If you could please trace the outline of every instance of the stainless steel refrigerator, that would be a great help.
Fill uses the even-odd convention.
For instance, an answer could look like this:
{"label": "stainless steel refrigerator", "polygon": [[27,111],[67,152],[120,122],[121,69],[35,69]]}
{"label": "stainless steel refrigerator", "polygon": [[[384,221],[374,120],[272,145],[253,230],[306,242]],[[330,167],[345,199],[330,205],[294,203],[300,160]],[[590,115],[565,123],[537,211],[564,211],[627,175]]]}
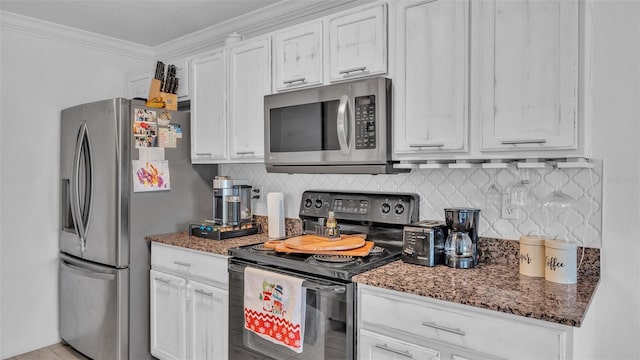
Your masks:
{"label": "stainless steel refrigerator", "polygon": [[[61,338],[72,347],[93,359],[151,359],[149,348],[149,290],[150,246],[144,239],[146,235],[186,231],[189,223],[212,217],[212,181],[217,171],[216,165],[191,165],[190,160],[189,112],[167,112],[162,109],[146,108],[143,101],[118,98],[76,106],[61,111],[61,209],[59,273],[59,329]],[[134,171],[140,160],[150,160],[146,164],[164,164],[164,186],[170,185],[168,190],[157,186],[137,188],[135,184],[139,171]]]}

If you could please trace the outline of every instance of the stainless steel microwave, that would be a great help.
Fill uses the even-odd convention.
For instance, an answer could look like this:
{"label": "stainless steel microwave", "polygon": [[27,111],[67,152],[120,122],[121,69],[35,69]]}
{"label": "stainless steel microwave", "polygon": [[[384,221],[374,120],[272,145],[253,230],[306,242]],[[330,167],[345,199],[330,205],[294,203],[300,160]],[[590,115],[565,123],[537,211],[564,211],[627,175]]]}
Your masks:
{"label": "stainless steel microwave", "polygon": [[363,173],[374,174],[399,172],[403,169],[394,169],[391,160],[391,91],[391,80],[383,77],[376,77],[265,96],[265,160],[267,172],[294,173]]}

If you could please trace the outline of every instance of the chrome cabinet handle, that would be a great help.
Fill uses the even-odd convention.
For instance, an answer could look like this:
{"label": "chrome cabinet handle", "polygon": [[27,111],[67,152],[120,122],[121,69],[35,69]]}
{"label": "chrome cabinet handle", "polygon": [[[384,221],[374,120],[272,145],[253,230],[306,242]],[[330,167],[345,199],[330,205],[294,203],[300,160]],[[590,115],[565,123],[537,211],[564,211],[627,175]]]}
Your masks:
{"label": "chrome cabinet handle", "polygon": [[544,144],[546,143],[546,139],[515,139],[513,140],[505,140],[501,141],[501,144],[506,145],[527,144]]}
{"label": "chrome cabinet handle", "polygon": [[349,154],[348,135],[348,126],[349,98],[347,95],[343,95],[340,100],[336,122],[338,140],[340,148],[341,153],[346,155]]}
{"label": "chrome cabinet handle", "polygon": [[252,155],[256,152],[252,151],[245,151],[241,152],[236,152],[237,155]]}
{"label": "chrome cabinet handle", "polygon": [[213,154],[211,153],[196,153],[197,156],[210,156]]}
{"label": "chrome cabinet handle", "polygon": [[154,277],[155,280],[159,282],[161,282],[167,284],[171,284],[171,281],[163,278],[158,277]]}
{"label": "chrome cabinet handle", "polygon": [[435,328],[433,329],[441,330],[459,335],[464,336],[466,335],[466,333],[460,329],[455,328],[451,328],[436,324],[437,323],[429,322],[422,322],[422,325],[426,327]]}
{"label": "chrome cabinet handle", "polygon": [[347,76],[354,72],[360,72],[365,73],[367,68],[366,66],[361,66],[363,67],[357,67],[343,70],[339,71],[339,74]]}
{"label": "chrome cabinet handle", "polygon": [[283,81],[284,84],[289,86],[295,84],[293,83],[298,83],[305,84],[306,82],[306,77],[298,77],[300,78],[296,78],[288,80]]}
{"label": "chrome cabinet handle", "polygon": [[430,148],[437,147],[439,148],[444,146],[446,144],[442,143],[435,143],[431,144],[410,144],[409,147],[412,148]]}
{"label": "chrome cabinet handle", "polygon": [[195,289],[194,292],[210,297],[214,296],[212,292],[208,292],[200,289]]}
{"label": "chrome cabinet handle", "polygon": [[375,344],[375,347],[379,349],[393,353],[399,355],[409,358],[413,358],[413,355],[407,350],[408,351],[403,351],[395,349],[390,347],[386,344]]}
{"label": "chrome cabinet handle", "polygon": [[173,263],[180,266],[190,267],[191,265],[192,264],[184,262],[178,261],[174,261]]}

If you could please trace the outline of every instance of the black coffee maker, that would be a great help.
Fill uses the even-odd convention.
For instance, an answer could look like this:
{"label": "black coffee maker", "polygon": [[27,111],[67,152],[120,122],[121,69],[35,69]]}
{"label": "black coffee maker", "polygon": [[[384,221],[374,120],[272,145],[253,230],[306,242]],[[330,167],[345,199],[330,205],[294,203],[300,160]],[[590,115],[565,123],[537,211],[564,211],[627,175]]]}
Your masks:
{"label": "black coffee maker", "polygon": [[444,252],[445,250],[445,264],[450,267],[457,268],[471,268],[478,264],[479,257],[478,246],[478,221],[480,213],[480,209],[468,208],[446,208],[445,211],[445,221],[449,233],[445,243]]}

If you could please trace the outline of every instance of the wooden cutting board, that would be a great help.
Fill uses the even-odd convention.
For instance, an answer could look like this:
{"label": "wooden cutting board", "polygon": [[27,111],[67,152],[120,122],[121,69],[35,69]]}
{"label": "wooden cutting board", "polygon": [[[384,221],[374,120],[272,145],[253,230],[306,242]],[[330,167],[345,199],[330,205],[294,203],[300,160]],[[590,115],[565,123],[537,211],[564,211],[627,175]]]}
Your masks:
{"label": "wooden cutting board", "polygon": [[312,254],[331,255],[359,256],[367,256],[373,247],[375,242],[369,241],[365,241],[365,243],[362,247],[354,249],[346,250],[302,250],[290,248],[285,245],[284,242],[276,246],[275,251],[279,252],[290,253]]}
{"label": "wooden cutting board", "polygon": [[311,251],[324,250],[346,250],[359,248],[365,245],[365,239],[360,236],[344,235],[338,240],[330,240],[324,237],[313,235],[303,235],[284,240],[284,244],[286,247],[298,250],[307,250]]}

